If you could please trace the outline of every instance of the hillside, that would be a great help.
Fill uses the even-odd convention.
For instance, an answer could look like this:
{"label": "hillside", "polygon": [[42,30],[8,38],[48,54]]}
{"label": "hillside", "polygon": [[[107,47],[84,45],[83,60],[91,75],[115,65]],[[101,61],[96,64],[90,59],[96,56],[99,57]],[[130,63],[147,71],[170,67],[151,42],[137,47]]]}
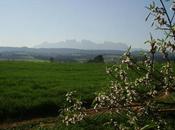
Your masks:
{"label": "hillside", "polygon": [[20,48],[14,47],[0,47],[0,60],[49,60],[50,58],[54,58],[54,60],[59,61],[65,61],[63,62],[70,61],[74,61],[83,62],[93,58],[98,55],[102,55],[104,56],[106,60],[113,60],[114,57],[117,57],[122,55],[124,51],[118,50],[85,50],[77,49],[59,48],[28,48],[24,47]]}

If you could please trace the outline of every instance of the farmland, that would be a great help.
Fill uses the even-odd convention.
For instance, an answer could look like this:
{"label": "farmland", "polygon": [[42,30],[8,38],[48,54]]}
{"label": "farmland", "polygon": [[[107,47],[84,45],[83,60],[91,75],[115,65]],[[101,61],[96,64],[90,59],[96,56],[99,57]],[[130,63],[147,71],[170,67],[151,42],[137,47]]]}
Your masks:
{"label": "farmland", "polygon": [[1,122],[4,121],[17,119],[17,120],[35,117],[58,115],[58,111],[63,107],[64,103],[64,95],[69,91],[76,90],[82,99],[87,103],[92,100],[95,96],[95,92],[100,90],[108,85],[108,80],[106,76],[105,70],[106,64],[93,64],[67,63],[61,64],[57,63],[41,62],[7,61],[1,61],[0,64],[0,116]]}
{"label": "farmland", "polygon": [[[36,61],[0,61],[0,119],[0,129],[4,128],[3,130],[7,128],[15,130],[26,130],[30,129],[34,130],[49,129],[61,130],[74,129],[112,129],[111,127],[105,126],[95,125],[98,124],[102,124],[107,121],[112,117],[113,119],[117,119],[118,116],[114,115],[99,115],[93,114],[78,124],[65,127],[65,125],[61,123],[61,118],[58,116],[60,111],[64,108],[65,102],[65,93],[72,91],[77,91],[77,94],[87,108],[92,108],[91,104],[97,92],[105,89],[109,84],[110,77],[108,77],[105,71],[107,66],[111,66],[110,64],[94,63],[64,63]],[[175,99],[174,92],[167,99],[163,99],[163,103],[171,103],[173,106]],[[129,71],[128,73],[131,79],[137,77],[137,73],[131,73],[134,71]],[[170,114],[172,115],[168,118],[173,122],[174,114]],[[157,63],[155,65],[158,70],[161,66],[161,64]],[[140,73],[144,74],[144,72],[140,71]]]}

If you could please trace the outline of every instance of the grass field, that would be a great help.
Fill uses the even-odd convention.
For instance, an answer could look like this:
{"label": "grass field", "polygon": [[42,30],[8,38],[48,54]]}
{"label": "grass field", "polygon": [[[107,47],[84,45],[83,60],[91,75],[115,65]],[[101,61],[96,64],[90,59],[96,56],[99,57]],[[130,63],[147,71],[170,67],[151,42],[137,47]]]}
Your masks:
{"label": "grass field", "polygon": [[20,119],[29,118],[34,116],[38,116],[57,115],[58,111],[64,104],[64,96],[67,92],[72,90],[76,90],[80,96],[82,98],[86,101],[92,100],[95,95],[95,92],[108,85],[107,78],[105,72],[106,64],[86,64],[70,63],[64,64],[41,62],[33,62],[11,61],[1,61],[0,64],[0,117],[1,121],[9,119],[13,119],[15,118]]}

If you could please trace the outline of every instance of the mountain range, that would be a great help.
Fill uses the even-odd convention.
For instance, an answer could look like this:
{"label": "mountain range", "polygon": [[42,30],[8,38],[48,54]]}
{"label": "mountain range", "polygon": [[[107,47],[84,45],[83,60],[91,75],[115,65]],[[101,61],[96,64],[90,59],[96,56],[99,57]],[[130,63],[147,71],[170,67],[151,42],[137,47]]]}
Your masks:
{"label": "mountain range", "polygon": [[83,40],[79,41],[75,40],[67,40],[65,41],[58,42],[52,43],[48,42],[44,42],[38,45],[34,46],[34,48],[67,48],[74,49],[91,50],[125,50],[129,47],[126,44],[122,43],[108,42],[108,41],[101,43],[96,43],[89,40]]}

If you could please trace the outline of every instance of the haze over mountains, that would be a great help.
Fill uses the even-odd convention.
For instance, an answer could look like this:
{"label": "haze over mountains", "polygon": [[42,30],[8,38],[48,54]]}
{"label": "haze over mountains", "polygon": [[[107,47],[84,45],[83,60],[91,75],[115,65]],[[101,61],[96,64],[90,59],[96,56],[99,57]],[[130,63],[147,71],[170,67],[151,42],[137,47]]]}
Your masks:
{"label": "haze over mountains", "polygon": [[[45,42],[36,46],[32,48],[24,47],[0,47],[0,60],[41,60],[45,60],[47,61],[52,58],[56,61],[61,62],[86,62],[90,59],[92,59],[98,55],[103,55],[105,62],[118,61],[115,59],[120,59],[120,57],[128,48],[127,44],[121,43],[110,42],[96,43],[89,40],[83,40],[79,41],[75,40],[65,40],[67,41],[63,41],[54,43]],[[133,48],[132,50],[137,52],[133,52],[134,54],[138,54],[137,50],[142,50]]]}
{"label": "haze over mountains", "polygon": [[55,42],[57,43],[44,42],[36,46],[33,47],[38,48],[65,48],[76,49],[91,50],[125,50],[129,47],[126,44],[122,43],[109,42],[107,41],[103,43],[96,43],[89,40],[83,40],[79,41],[75,40],[65,40],[67,41]]}

